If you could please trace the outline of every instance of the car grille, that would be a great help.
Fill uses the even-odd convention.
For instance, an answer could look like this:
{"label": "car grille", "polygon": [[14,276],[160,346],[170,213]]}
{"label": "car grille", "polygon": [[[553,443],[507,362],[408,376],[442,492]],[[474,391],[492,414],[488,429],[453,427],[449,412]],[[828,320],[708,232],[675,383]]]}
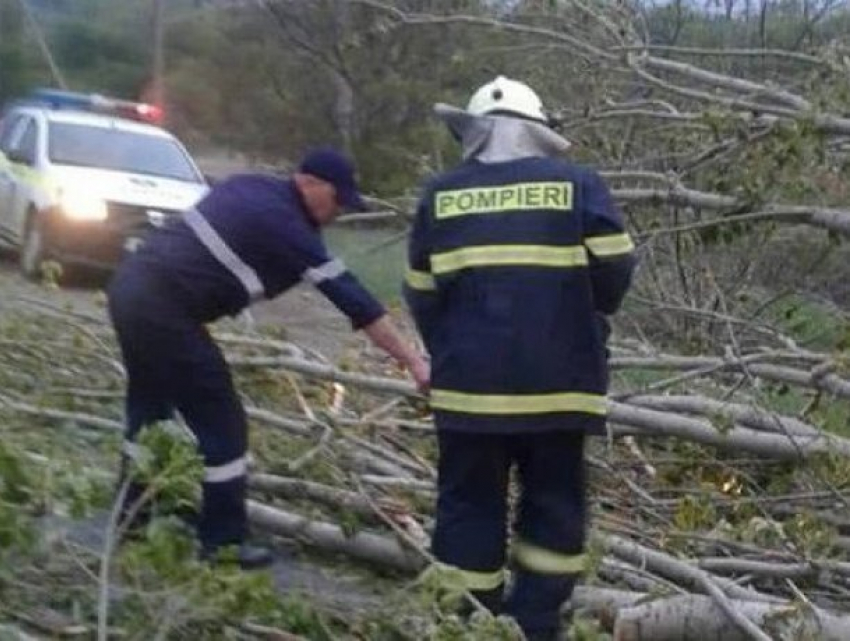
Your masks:
{"label": "car grille", "polygon": [[169,219],[179,215],[182,212],[178,210],[157,208],[119,203],[109,202],[108,207],[110,225],[124,234],[141,233],[163,224]]}

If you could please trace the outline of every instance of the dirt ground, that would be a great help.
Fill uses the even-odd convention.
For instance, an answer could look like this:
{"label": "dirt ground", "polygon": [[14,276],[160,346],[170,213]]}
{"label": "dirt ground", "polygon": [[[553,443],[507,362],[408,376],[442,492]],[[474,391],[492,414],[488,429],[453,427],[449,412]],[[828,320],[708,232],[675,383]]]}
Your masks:
{"label": "dirt ground", "polygon": [[[363,335],[352,331],[347,319],[316,291],[307,286],[299,286],[274,300],[259,302],[250,308],[249,313],[237,319],[246,329],[268,327],[283,328],[287,339],[303,347],[315,351],[334,363],[350,351],[367,349],[367,341]],[[105,317],[105,297],[100,283],[85,282],[58,289],[27,281],[18,272],[14,259],[4,256],[0,260],[0,313],[21,305],[30,306],[29,301],[40,301],[61,308]]]}

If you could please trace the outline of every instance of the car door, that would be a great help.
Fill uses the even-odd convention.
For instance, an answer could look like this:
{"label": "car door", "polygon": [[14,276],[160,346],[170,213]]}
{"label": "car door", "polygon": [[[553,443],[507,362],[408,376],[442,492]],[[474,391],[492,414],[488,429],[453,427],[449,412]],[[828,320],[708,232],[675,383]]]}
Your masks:
{"label": "car door", "polygon": [[11,203],[14,191],[16,177],[13,164],[9,160],[6,154],[11,145],[13,140],[18,138],[23,129],[23,116],[16,114],[10,114],[5,116],[0,127],[0,243],[9,244],[14,241],[12,230],[13,226],[12,221],[13,212]]}
{"label": "car door", "polygon": [[32,193],[42,179],[38,171],[38,127],[35,118],[24,116],[21,123],[17,128],[16,135],[13,135],[7,154],[7,159],[10,163],[13,178],[7,200],[8,214],[8,231],[16,245],[22,241],[29,206],[32,201]]}

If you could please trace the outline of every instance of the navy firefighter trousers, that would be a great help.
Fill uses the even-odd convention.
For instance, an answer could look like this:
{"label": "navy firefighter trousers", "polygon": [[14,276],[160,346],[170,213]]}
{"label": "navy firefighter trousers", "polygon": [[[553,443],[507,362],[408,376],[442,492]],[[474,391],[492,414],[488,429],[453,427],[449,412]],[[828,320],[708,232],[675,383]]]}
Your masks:
{"label": "navy firefighter trousers", "polygon": [[[535,433],[470,433],[444,429],[438,431],[440,456],[437,517],[432,546],[437,561],[460,571],[465,587],[493,612],[503,612],[515,618],[529,638],[553,638],[560,626],[559,609],[571,596],[576,578],[582,570],[586,514],[586,481],[583,455],[585,434],[579,431],[550,431]],[[506,562],[508,533],[508,494],[510,471],[516,465],[520,493],[515,511],[514,535],[511,547],[513,579],[505,594],[503,581]]]}
{"label": "navy firefighter trousers", "polygon": [[[247,419],[222,354],[202,323],[192,318],[185,303],[159,275],[130,262],[119,268],[108,289],[109,310],[118,338],[127,374],[125,456],[132,458],[138,447],[136,441],[140,431],[147,425],[172,418],[177,410],[194,434],[204,462],[201,511],[198,526],[199,539],[205,549],[214,549],[243,542],[246,536]],[[138,499],[143,488],[132,483],[125,506]]]}

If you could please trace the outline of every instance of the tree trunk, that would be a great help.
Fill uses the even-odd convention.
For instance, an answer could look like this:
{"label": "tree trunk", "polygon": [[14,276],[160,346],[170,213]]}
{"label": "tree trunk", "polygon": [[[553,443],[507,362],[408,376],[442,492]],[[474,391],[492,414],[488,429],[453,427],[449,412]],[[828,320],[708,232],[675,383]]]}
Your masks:
{"label": "tree trunk", "polygon": [[282,535],[306,540],[310,544],[328,551],[343,553],[358,559],[403,571],[414,572],[422,568],[422,559],[414,552],[404,547],[394,538],[361,531],[348,535],[338,525],[314,520],[253,501],[248,501],[249,519],[256,526]]}
{"label": "tree trunk", "polygon": [[[614,641],[749,641],[749,637],[727,618],[717,604],[710,597],[697,595],[685,595],[655,601],[622,609],[618,613],[614,629]],[[850,638],[850,617],[838,616],[791,605],[775,605],[757,602],[734,601],[735,609],[760,627],[773,633],[774,638],[780,638],[776,633],[783,632],[782,638],[807,639],[817,639],[821,641],[841,641]]]}

